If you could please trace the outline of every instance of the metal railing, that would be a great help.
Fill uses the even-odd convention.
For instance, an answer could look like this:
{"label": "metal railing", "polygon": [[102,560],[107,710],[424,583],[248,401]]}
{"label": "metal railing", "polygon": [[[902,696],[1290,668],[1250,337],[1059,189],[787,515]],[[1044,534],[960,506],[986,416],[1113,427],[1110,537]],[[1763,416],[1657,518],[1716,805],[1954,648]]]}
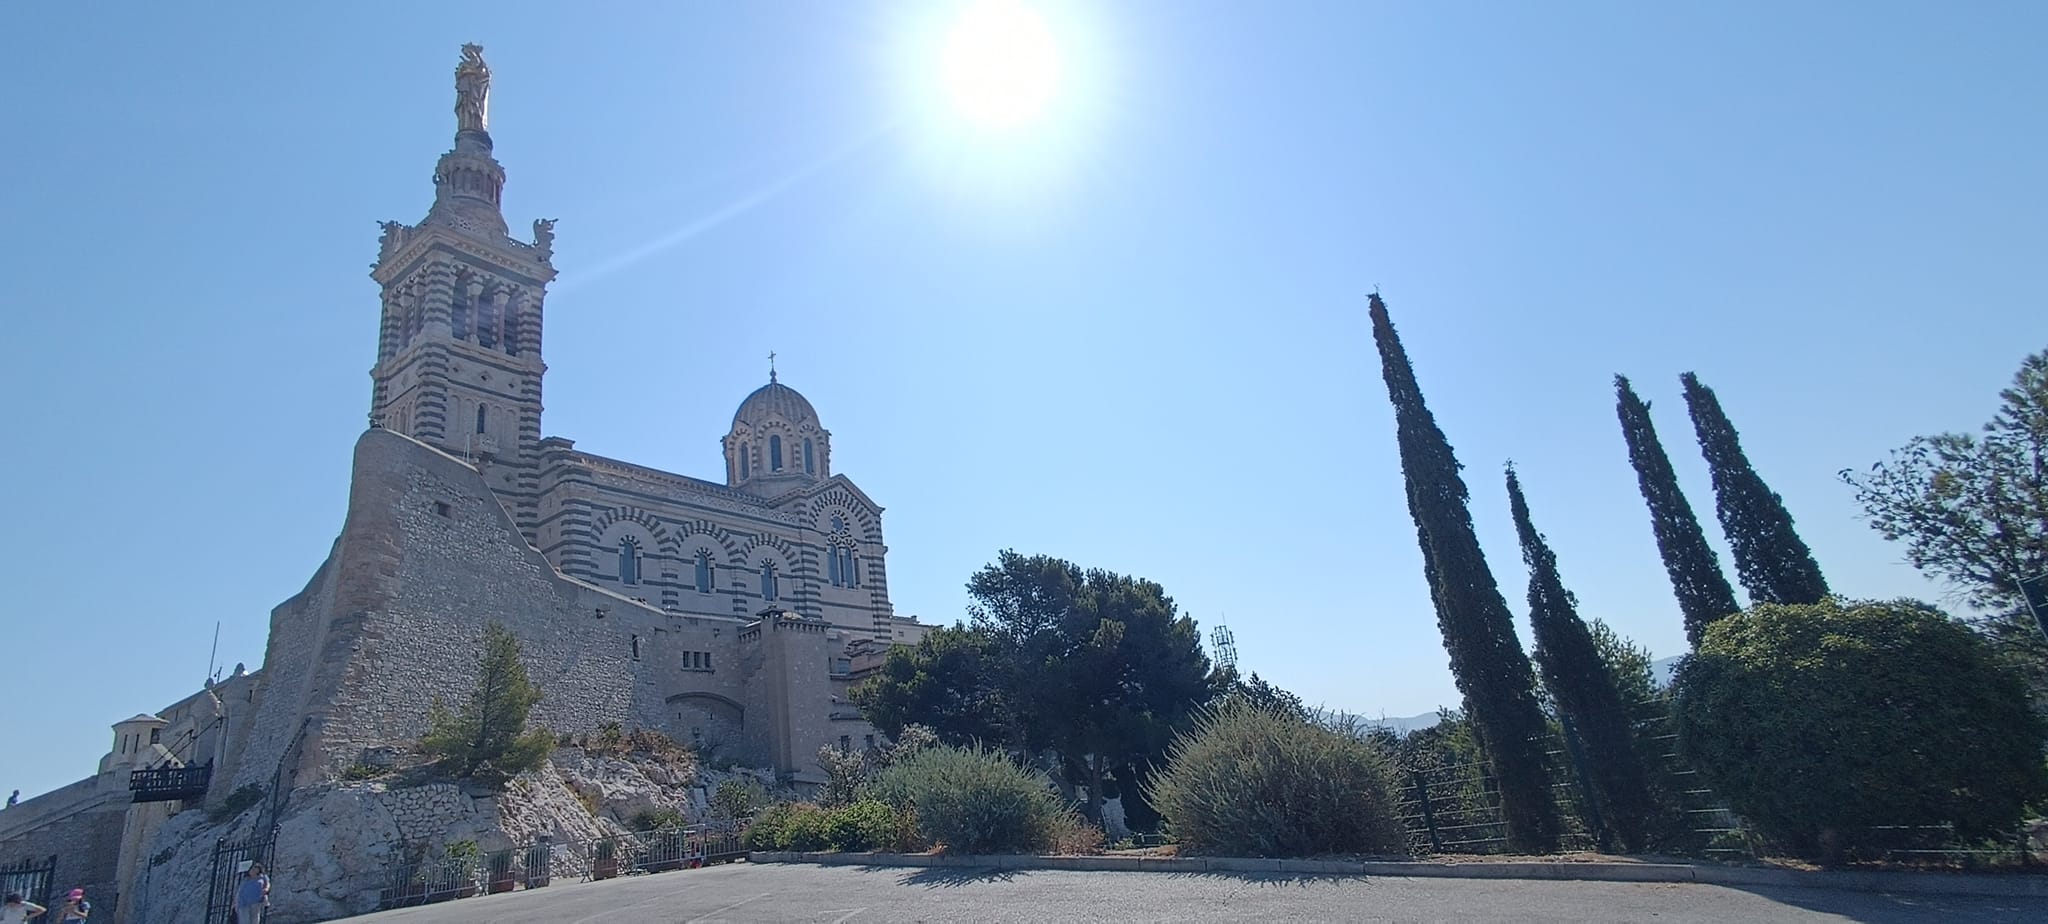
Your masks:
{"label": "metal railing", "polygon": [[[557,841],[543,837],[530,844],[486,853],[479,857],[444,857],[416,859],[391,867],[379,901],[379,910],[453,900],[472,896],[547,887],[556,877],[584,881],[696,868],[745,858],[739,826],[693,826],[650,829],[587,840]],[[407,852],[418,857],[418,848]]]}

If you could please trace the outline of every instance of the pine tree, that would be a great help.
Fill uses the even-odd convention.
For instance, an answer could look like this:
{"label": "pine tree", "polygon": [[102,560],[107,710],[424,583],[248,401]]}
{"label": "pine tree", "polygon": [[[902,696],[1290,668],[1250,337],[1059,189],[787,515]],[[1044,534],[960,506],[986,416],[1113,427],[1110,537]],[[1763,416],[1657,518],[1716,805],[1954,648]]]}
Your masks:
{"label": "pine tree", "polygon": [[1509,849],[1521,852],[1546,852],[1555,849],[1559,825],[1541,740],[1546,727],[1535,693],[1533,671],[1514,630],[1512,617],[1480,549],[1467,505],[1468,493],[1450,445],[1426,408],[1412,369],[1378,294],[1370,297],[1369,312],[1396,421],[1409,508],[1417,528],[1427,580],[1455,680],[1481,738],[1500,791]]}
{"label": "pine tree", "polygon": [[1830,591],[1809,550],[1794,529],[1793,520],[1780,499],[1755,472],[1741,449],[1737,432],[1723,412],[1713,392],[1689,372],[1680,376],[1700,446],[1711,470],[1717,513],[1735,558],[1738,575],[1754,603],[1815,604],[1829,598]]}
{"label": "pine tree", "polygon": [[1555,554],[1534,526],[1516,472],[1510,464],[1505,476],[1513,517],[1530,576],[1528,594],[1536,660],[1544,686],[1568,727],[1583,742],[1591,785],[1605,821],[1625,851],[1632,852],[1642,849],[1653,803],[1634,744],[1630,707],[1623,699],[1589,629],[1576,612],[1576,598],[1562,585]]}
{"label": "pine tree", "polygon": [[1632,465],[1638,474],[1639,488],[1649,508],[1656,541],[1680,607],[1689,641],[1696,646],[1706,625],[1741,609],[1720,565],[1679,485],[1673,468],[1658,439],[1646,404],[1635,394],[1625,376],[1616,375],[1617,410]]}
{"label": "pine tree", "polygon": [[476,687],[459,712],[452,713],[437,699],[431,708],[428,732],[421,741],[422,750],[442,761],[444,767],[457,776],[470,777],[487,770],[506,777],[540,765],[551,750],[554,738],[543,728],[525,728],[531,708],[542,698],[539,690],[530,683],[520,657],[520,642],[501,625],[492,621],[485,627]]}

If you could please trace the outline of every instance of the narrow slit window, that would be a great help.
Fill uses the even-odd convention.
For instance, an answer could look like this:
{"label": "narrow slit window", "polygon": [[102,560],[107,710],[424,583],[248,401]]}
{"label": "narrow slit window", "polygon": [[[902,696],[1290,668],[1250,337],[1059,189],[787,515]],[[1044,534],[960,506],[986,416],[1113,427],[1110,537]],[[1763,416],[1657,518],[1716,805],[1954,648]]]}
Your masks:
{"label": "narrow slit window", "polygon": [[770,435],[770,458],[771,472],[780,472],[783,468],[783,459],[781,439],[778,435]]}
{"label": "narrow slit window", "polygon": [[812,440],[806,438],[803,443],[803,451],[804,467],[806,475],[814,475],[815,473],[813,446]]}
{"label": "narrow slit window", "polygon": [[639,579],[639,559],[637,545],[630,539],[623,539],[619,547],[619,574],[621,582],[628,585],[638,584]]}

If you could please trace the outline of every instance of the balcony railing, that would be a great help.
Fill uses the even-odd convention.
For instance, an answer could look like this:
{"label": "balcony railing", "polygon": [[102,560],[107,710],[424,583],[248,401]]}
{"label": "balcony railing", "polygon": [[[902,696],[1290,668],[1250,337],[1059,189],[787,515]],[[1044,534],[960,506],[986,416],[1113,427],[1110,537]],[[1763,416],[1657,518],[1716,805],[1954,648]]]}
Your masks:
{"label": "balcony railing", "polygon": [[212,768],[211,763],[192,767],[170,767],[134,770],[130,777],[130,789],[133,794],[133,801],[138,803],[202,798],[208,790]]}

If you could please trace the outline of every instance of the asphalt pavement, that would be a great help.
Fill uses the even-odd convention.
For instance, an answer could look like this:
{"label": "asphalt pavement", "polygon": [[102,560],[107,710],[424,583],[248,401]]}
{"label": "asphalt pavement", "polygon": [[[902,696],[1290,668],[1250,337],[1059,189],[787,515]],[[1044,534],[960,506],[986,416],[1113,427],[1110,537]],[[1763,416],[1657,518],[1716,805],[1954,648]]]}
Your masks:
{"label": "asphalt pavement", "polygon": [[1012,871],[941,867],[920,869],[744,863],[480,897],[347,919],[362,924],[706,924],[867,924],[871,922],[1212,922],[1659,922],[1663,924],[1747,924],[1751,922],[2040,922],[2048,918],[2040,899],[1906,895],[1799,888],[1735,888],[1702,884],[1443,879],[1373,876],[1335,877],[1218,873],[1087,872],[1058,870]]}

